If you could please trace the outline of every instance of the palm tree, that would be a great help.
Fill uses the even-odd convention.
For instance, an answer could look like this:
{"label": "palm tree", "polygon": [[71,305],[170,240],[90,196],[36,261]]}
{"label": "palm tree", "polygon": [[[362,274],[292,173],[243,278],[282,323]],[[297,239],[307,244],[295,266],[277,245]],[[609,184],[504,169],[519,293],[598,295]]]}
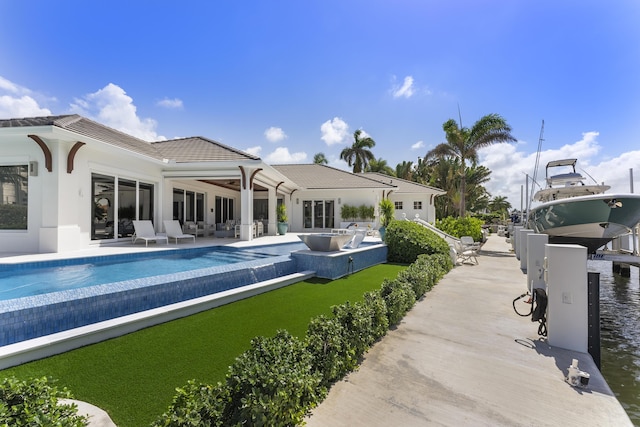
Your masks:
{"label": "palm tree", "polygon": [[413,162],[409,161],[403,161],[403,162],[396,165],[396,171],[395,173],[397,177],[403,179],[411,181],[413,176],[412,172],[413,166]]}
{"label": "palm tree", "polygon": [[348,163],[349,166],[353,166],[353,172],[358,173],[363,172],[371,161],[375,159],[373,153],[369,150],[375,146],[375,142],[370,136],[361,137],[363,131],[359,129],[354,132],[354,141],[353,145],[342,150],[340,158]]}
{"label": "palm tree", "polygon": [[509,210],[512,206],[505,196],[496,196],[491,200],[489,204],[489,208],[494,212],[499,213],[503,221],[508,215]]}
{"label": "palm tree", "polygon": [[376,172],[392,176],[396,176],[392,168],[388,166],[387,161],[381,158],[370,160],[368,167],[366,169],[367,172]]}
{"label": "palm tree", "polygon": [[313,163],[316,164],[327,164],[329,163],[324,153],[320,152],[318,153],[316,153],[313,158]]}
{"label": "palm tree", "polygon": [[426,154],[425,159],[441,157],[452,157],[460,160],[459,176],[460,180],[460,216],[466,216],[465,196],[466,190],[466,162],[471,161],[474,165],[477,161],[478,150],[493,144],[503,142],[513,142],[517,140],[511,135],[511,128],[503,117],[497,114],[489,114],[484,116],[474,124],[472,128],[459,127],[455,120],[450,119],[443,124],[447,142],[438,145]]}

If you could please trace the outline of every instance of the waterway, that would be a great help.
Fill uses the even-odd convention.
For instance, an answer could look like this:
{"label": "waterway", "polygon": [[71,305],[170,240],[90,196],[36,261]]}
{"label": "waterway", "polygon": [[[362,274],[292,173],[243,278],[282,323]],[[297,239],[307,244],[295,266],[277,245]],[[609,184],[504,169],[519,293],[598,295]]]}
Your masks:
{"label": "waterway", "polygon": [[605,379],[628,414],[635,426],[640,426],[640,271],[635,267],[631,267],[631,277],[627,278],[612,273],[612,262],[598,261],[588,261],[589,271],[596,271],[600,273],[600,305],[601,327],[601,370]]}

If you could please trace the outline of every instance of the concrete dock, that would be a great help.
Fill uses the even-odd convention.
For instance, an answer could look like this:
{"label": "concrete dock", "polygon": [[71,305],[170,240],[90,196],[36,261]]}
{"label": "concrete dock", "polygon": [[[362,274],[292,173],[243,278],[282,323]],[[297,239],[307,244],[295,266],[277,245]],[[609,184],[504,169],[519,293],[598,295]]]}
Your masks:
{"label": "concrete dock", "polygon": [[[504,238],[492,234],[480,252],[479,265],[459,265],[446,275],[433,290],[410,311],[397,328],[391,331],[367,353],[359,369],[332,387],[327,397],[306,421],[308,426],[508,426],[632,426],[631,421],[603,378],[589,354],[553,348],[537,332],[537,325],[528,318],[517,316],[513,311],[512,300],[526,291],[526,278]],[[574,388],[564,381],[572,359],[578,359],[580,369],[591,374],[588,388]]]}

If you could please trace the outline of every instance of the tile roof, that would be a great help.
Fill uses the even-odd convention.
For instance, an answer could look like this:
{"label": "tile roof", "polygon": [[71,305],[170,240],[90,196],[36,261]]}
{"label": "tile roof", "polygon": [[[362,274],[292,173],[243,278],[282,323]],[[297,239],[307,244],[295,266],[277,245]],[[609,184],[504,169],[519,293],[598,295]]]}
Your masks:
{"label": "tile roof", "polygon": [[154,142],[145,141],[78,115],[66,115],[0,120],[0,128],[7,128],[53,126],[95,139],[123,149],[147,156],[153,159],[160,160],[167,158],[174,160],[178,163],[185,162],[227,161],[250,160],[260,160],[259,158],[211,140],[200,137],[196,137],[173,140]]}
{"label": "tile roof", "polygon": [[390,185],[395,185],[394,193],[423,193],[428,190],[433,193],[440,194],[445,194],[446,192],[438,188],[414,182],[376,172],[366,172],[358,174]]}
{"label": "tile roof", "polygon": [[163,158],[172,159],[179,163],[184,162],[230,161],[253,160],[260,160],[260,158],[241,151],[212,140],[202,137],[191,137],[187,138],[177,139],[155,142],[151,144],[162,154]]}
{"label": "tile roof", "polygon": [[361,175],[338,169],[329,166],[317,164],[291,164],[289,165],[272,165],[272,167],[299,186],[306,189],[360,189],[364,188],[391,189],[396,188],[392,185],[388,184]]}

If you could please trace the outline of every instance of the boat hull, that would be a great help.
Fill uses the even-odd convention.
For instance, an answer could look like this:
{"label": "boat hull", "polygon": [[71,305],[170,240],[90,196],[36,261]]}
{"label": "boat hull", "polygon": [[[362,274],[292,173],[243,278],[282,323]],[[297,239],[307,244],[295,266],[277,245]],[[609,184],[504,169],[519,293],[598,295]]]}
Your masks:
{"label": "boat hull", "polygon": [[640,221],[640,195],[630,194],[603,194],[599,195],[568,198],[545,203],[531,209],[529,216],[529,227],[537,233],[548,234],[550,243],[564,243],[579,244],[587,247],[589,252],[593,252],[616,237],[630,233],[632,228]]}

